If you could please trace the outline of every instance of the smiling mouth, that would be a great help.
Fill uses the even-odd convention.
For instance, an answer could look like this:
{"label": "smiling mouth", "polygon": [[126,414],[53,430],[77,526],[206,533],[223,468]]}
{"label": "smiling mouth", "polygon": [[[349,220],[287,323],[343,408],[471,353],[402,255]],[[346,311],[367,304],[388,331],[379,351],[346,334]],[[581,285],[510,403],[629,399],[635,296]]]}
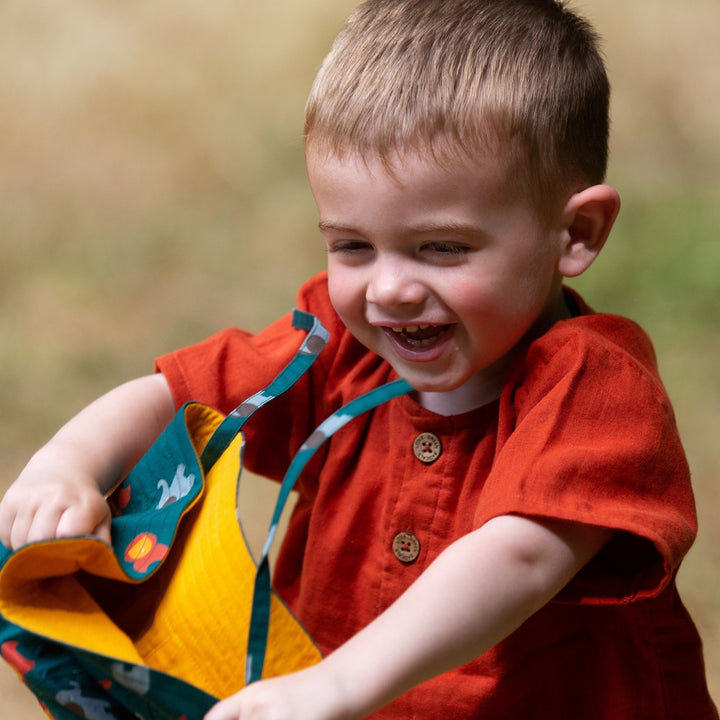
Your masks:
{"label": "smiling mouth", "polygon": [[441,340],[452,326],[450,325],[413,325],[415,326],[397,327],[386,327],[386,332],[390,335],[392,339],[410,349],[419,350],[430,348]]}

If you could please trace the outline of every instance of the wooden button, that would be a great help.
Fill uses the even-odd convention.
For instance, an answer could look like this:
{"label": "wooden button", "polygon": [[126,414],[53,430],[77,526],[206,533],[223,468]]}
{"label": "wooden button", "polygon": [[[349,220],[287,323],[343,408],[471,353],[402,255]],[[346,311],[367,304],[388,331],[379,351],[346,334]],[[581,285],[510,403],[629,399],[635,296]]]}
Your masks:
{"label": "wooden button", "polygon": [[401,532],[395,536],[392,547],[395,555],[401,562],[408,564],[416,560],[420,551],[420,543],[418,539],[413,533],[407,532]]}
{"label": "wooden button", "polygon": [[423,463],[429,464],[435,461],[440,455],[442,451],[442,446],[440,440],[435,434],[428,432],[424,432],[417,436],[413,444],[413,450],[416,457]]}

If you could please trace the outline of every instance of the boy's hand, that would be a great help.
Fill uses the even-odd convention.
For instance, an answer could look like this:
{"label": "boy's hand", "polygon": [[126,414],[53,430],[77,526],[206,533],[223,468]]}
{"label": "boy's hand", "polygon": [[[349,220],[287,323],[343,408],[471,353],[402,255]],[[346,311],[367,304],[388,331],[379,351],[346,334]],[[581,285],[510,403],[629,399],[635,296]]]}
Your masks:
{"label": "boy's hand", "polygon": [[87,534],[93,534],[110,544],[110,509],[95,480],[78,473],[72,473],[51,453],[41,450],[31,461],[8,491],[0,503],[0,541],[7,547],[14,550],[28,543],[45,539]]}
{"label": "boy's hand", "polygon": [[33,457],[0,503],[0,541],[13,550],[27,543],[44,539],[93,533],[110,544],[111,512],[104,496],[137,462],[152,444],[175,413],[175,404],[167,382],[160,373],[127,382],[94,401],[73,418]]}
{"label": "boy's hand", "polygon": [[342,692],[340,685],[325,673],[326,660],[321,663],[296,673],[253,683],[234,695],[220,702],[209,711],[203,720],[353,720],[360,717],[352,712],[345,701],[350,694]]}

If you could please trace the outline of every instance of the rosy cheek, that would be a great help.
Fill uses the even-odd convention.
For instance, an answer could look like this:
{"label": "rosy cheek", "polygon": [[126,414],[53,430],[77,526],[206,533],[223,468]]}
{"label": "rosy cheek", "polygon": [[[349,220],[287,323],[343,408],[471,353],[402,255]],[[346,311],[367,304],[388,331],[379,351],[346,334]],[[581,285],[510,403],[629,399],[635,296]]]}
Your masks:
{"label": "rosy cheek", "polygon": [[344,323],[348,324],[353,316],[358,311],[354,306],[358,303],[353,303],[352,294],[347,287],[343,287],[342,283],[331,283],[329,286],[329,293],[331,304]]}

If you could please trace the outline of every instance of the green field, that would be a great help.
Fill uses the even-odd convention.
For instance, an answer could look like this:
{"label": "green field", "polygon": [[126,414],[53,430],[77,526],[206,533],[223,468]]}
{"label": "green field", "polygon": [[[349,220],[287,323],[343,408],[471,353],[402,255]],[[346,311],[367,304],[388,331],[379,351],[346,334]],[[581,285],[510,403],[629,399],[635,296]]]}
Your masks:
{"label": "green field", "polygon": [[[0,491],[11,482],[31,453],[65,420],[100,393],[125,380],[151,371],[153,358],[231,324],[257,330],[293,305],[295,289],[305,277],[324,266],[324,253],[303,168],[300,133],[305,95],[324,52],[354,2],[347,0],[276,0],[272,4],[159,0],[152,3],[69,0],[61,5],[45,0],[7,0],[0,5],[0,283]],[[608,180],[622,192],[623,211],[609,244],[589,274],[573,283],[596,308],[628,315],[643,324],[653,337],[693,470],[701,532],[680,574],[681,591],[704,636],[711,693],[720,701],[720,471],[718,354],[720,350],[720,85],[720,4],[715,0],[672,3],[668,0],[586,0],[577,3],[604,34],[614,98],[613,152]],[[45,717],[5,665],[0,668],[0,715],[24,720]],[[247,505],[266,503],[265,483]]]}

